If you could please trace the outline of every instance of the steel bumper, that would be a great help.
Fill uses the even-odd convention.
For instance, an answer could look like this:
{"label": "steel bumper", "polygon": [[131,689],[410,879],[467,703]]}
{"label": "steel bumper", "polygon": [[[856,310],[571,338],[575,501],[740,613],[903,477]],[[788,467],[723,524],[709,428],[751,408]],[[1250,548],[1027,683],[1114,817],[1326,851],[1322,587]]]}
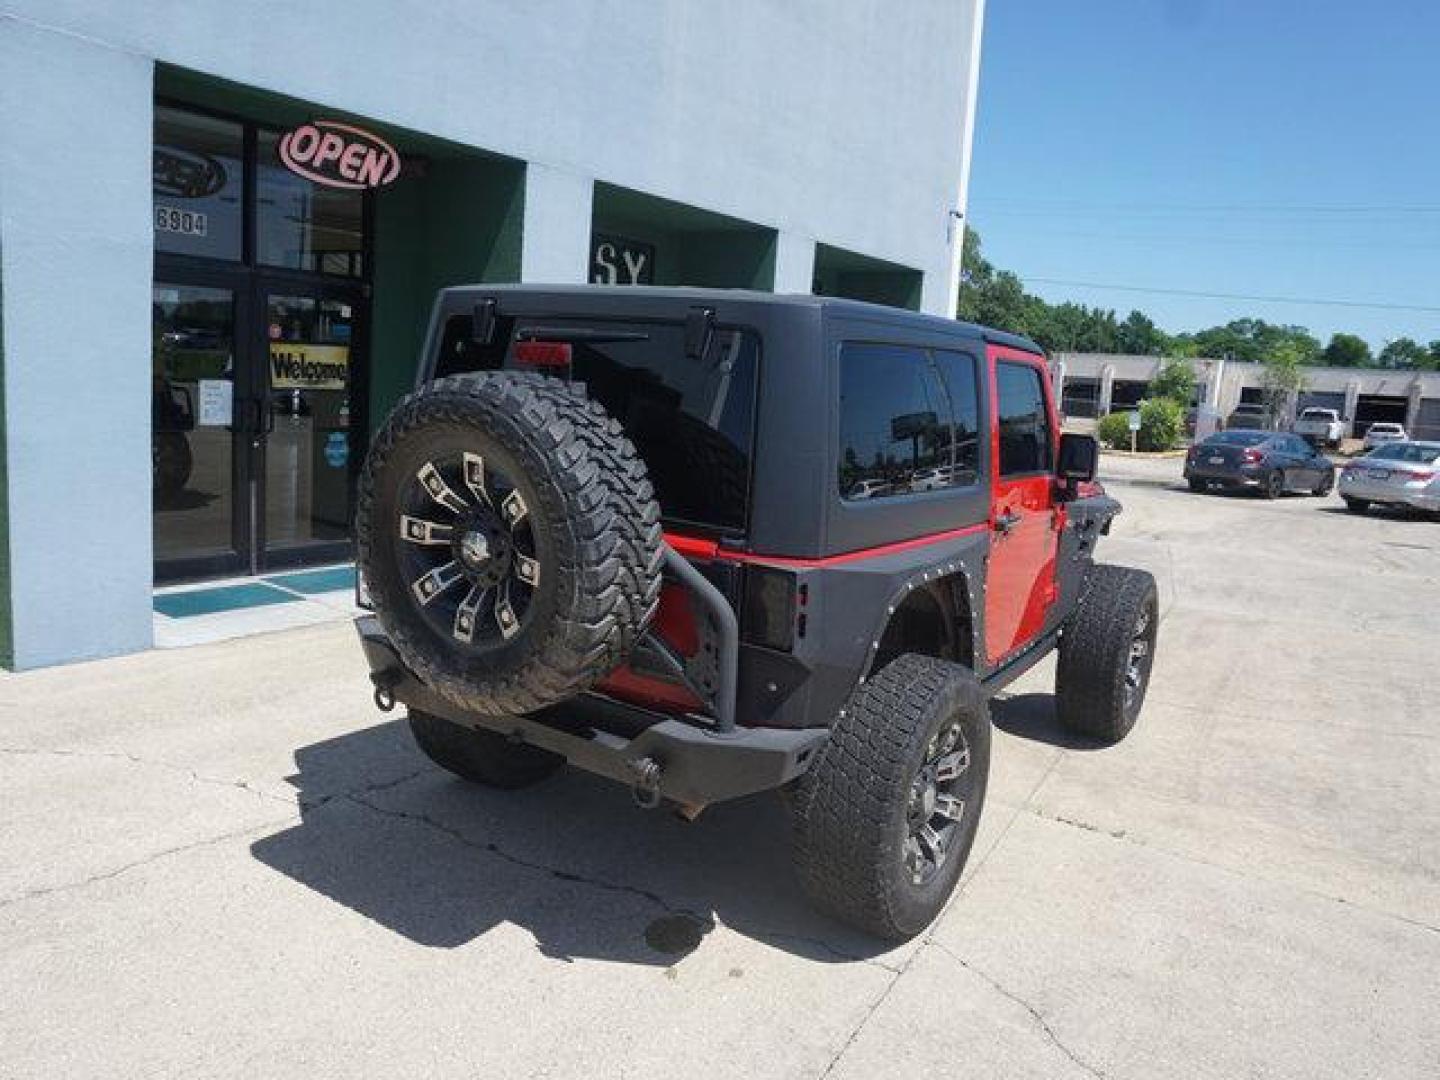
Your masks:
{"label": "steel bumper", "polygon": [[583,695],[563,707],[563,727],[543,713],[532,716],[492,717],[461,710],[429,689],[404,665],[375,616],[362,616],[355,621],[376,691],[376,702],[384,707],[398,703],[473,728],[489,730],[564,756],[572,765],[631,786],[642,804],[653,805],[663,797],[692,809],[782,786],[805,771],[828,736],[828,728],[787,729],[734,727],[723,733],[686,720],[652,714],[593,695]]}

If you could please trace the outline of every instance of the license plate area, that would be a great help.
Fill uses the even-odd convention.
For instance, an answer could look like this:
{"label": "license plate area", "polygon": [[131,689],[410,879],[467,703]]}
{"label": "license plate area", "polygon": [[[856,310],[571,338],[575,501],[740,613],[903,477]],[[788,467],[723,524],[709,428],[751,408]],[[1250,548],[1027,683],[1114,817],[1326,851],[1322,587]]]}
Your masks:
{"label": "license plate area", "polygon": [[1207,459],[1207,463],[1214,465],[1221,465],[1225,463],[1225,457],[1217,455],[1216,456],[1212,456]]}
{"label": "license plate area", "polygon": [[1385,480],[1390,478],[1391,474],[1390,470],[1382,469],[1372,469],[1367,471],[1367,478],[1375,480]]}

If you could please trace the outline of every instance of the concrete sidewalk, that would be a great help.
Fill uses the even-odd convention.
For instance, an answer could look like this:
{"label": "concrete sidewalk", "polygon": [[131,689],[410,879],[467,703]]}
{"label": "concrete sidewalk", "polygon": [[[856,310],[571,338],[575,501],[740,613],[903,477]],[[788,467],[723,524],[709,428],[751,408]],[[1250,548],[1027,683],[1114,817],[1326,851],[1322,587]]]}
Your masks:
{"label": "concrete sidewalk", "polygon": [[1046,663],[999,703],[990,798],[961,893],[927,936],[887,951],[807,911],[791,876],[783,807],[770,796],[714,808],[693,824],[633,809],[626,791],[572,771],[514,795],[472,789],[431,767],[372,706],[362,661],[347,626],[324,626],[0,679],[0,1074],[6,1077],[707,1076],[1302,1077],[1434,1077],[1440,1067],[1440,766],[1433,647],[1440,634],[1440,525],[1350,517],[1334,499],[1213,499],[1152,486],[1119,485],[1126,508],[1102,554],[1159,574],[1166,613],[1150,702],[1133,737],[1113,749],[1080,746],[1055,726]]}

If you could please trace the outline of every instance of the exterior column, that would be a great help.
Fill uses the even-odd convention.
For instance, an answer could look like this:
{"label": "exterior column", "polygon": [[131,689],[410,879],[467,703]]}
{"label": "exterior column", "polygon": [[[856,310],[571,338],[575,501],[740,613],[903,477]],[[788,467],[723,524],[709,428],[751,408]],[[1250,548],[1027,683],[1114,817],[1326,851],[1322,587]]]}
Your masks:
{"label": "exterior column", "polygon": [[152,641],[151,291],[153,267],[152,198],[153,64],[146,58],[12,20],[0,20],[0,364],[3,368],[3,581],[5,608],[0,617],[0,646],[6,666],[28,668],[148,648]]}
{"label": "exterior column", "polygon": [[776,237],[773,291],[777,293],[789,293],[810,294],[813,290],[816,245],[813,239],[796,233],[781,231]]}
{"label": "exterior column", "polygon": [[594,181],[588,176],[530,161],[526,166],[521,263],[521,282],[541,284],[584,284],[589,279]]}
{"label": "exterior column", "polygon": [[1099,387],[1097,401],[1097,417],[1103,417],[1110,414],[1115,370],[1113,365],[1107,364],[1101,368],[1099,379]]}

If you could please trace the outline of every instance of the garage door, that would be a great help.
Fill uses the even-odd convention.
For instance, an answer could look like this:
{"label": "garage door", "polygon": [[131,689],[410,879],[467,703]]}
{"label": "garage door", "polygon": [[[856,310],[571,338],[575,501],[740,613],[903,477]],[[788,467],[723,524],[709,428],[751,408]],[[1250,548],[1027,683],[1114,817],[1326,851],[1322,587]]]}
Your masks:
{"label": "garage door", "polygon": [[1412,437],[1420,439],[1440,440],[1440,398],[1428,398],[1421,400],[1417,416],[1417,421],[1414,431],[1410,432]]}
{"label": "garage door", "polygon": [[1298,399],[1297,414],[1307,408],[1322,408],[1335,410],[1343,419],[1344,415],[1345,396],[1344,392],[1321,392],[1313,391],[1300,394]]}
{"label": "garage door", "polygon": [[1403,396],[1379,395],[1361,395],[1358,400],[1352,435],[1358,438],[1363,437],[1371,424],[1377,422],[1391,422],[1404,424],[1408,407],[1408,399]]}

